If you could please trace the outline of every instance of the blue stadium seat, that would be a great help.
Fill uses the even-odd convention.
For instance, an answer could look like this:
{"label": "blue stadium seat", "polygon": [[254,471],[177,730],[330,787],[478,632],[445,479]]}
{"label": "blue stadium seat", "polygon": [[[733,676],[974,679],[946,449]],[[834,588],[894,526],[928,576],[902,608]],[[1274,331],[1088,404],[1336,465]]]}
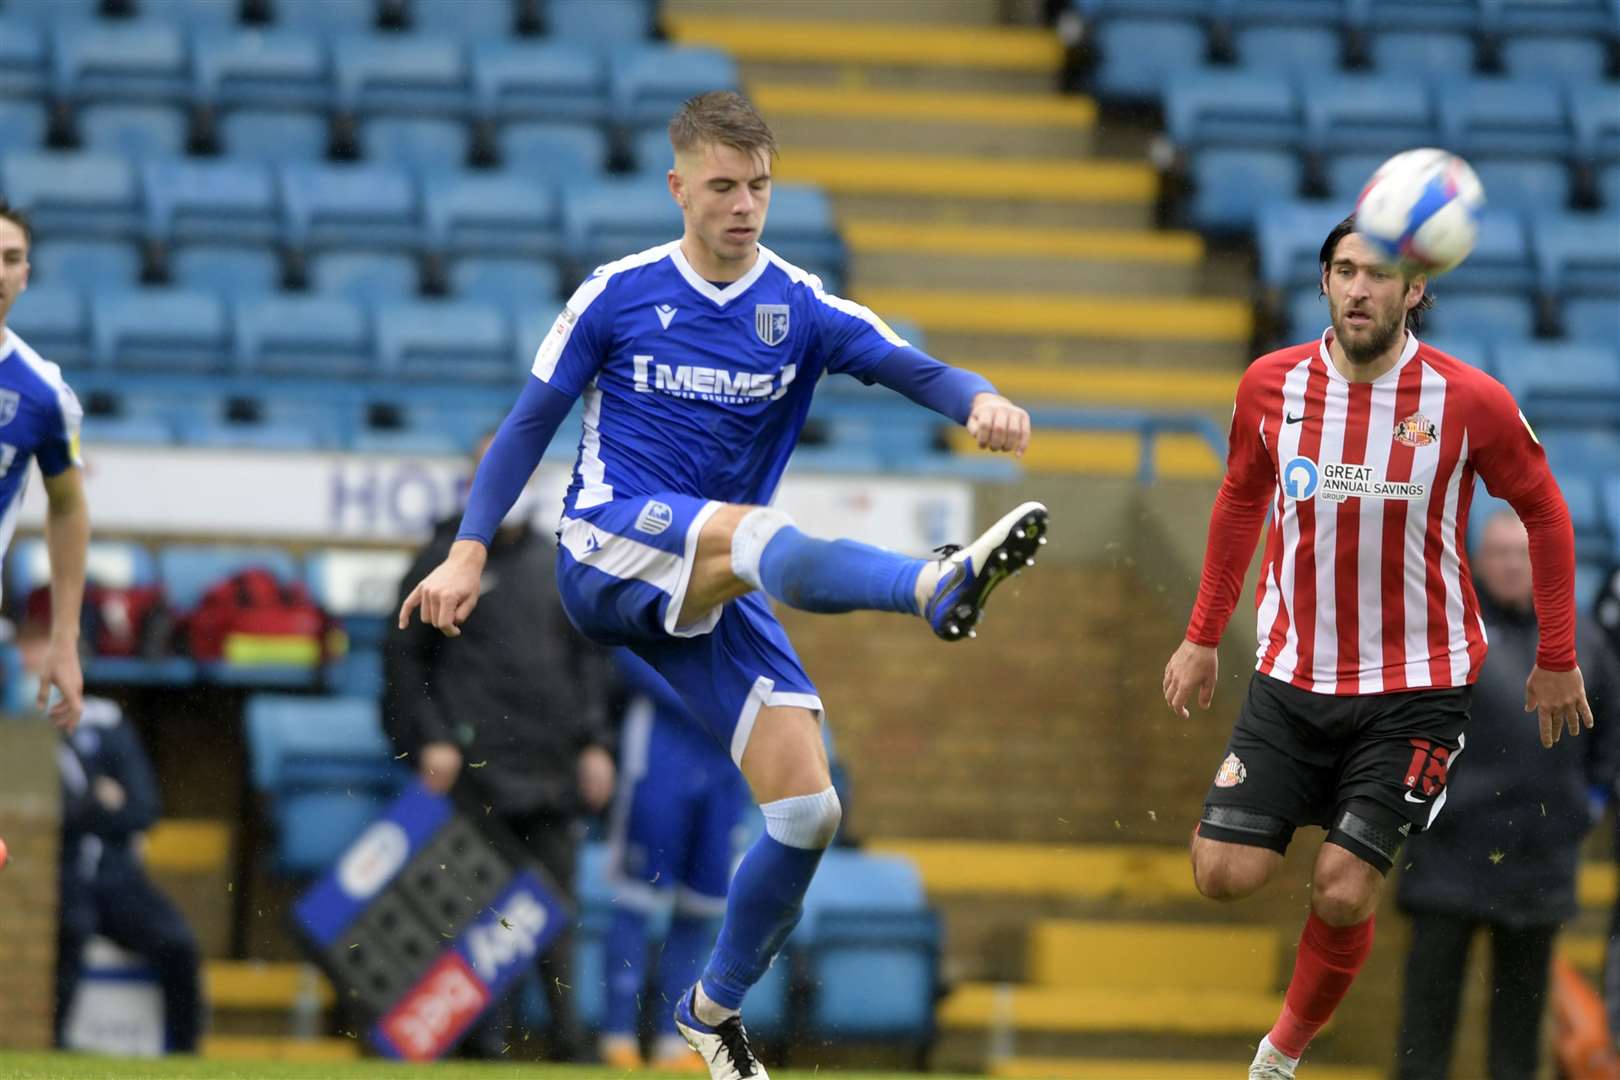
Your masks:
{"label": "blue stadium seat", "polygon": [[504,168],[555,184],[587,182],[606,171],[609,149],[606,137],[598,127],[577,123],[544,121],[528,122],[510,122],[501,126],[497,138],[501,163]]}
{"label": "blue stadium seat", "polygon": [[175,372],[203,372],[224,370],[230,351],[230,328],[223,302],[213,293],[160,289],[148,289],[96,294],[92,308],[91,329],[95,362],[97,366]]}
{"label": "blue stadium seat", "polygon": [[86,149],[140,159],[178,156],[185,153],[188,140],[188,121],[184,111],[176,106],[109,104],[88,105],[78,112],[77,123],[81,143]]}
{"label": "blue stadium seat", "polygon": [[46,240],[37,241],[29,254],[31,280],[43,285],[55,285],[86,289],[96,292],[124,290],[138,286],[142,271],[142,257],[137,247],[130,242],[83,240]]}
{"label": "blue stadium seat", "polygon": [[113,417],[87,416],[81,426],[81,440],[86,446],[111,445],[167,446],[174,443],[174,431],[169,421],[160,417]]}
{"label": "blue stadium seat", "polygon": [[346,378],[367,375],[372,367],[373,346],[370,321],[365,309],[354,303],[337,297],[267,296],[239,303],[235,309],[236,366],[243,372],[270,375],[308,375]]}
{"label": "blue stadium seat", "polygon": [[1599,38],[1620,36],[1620,13],[1611,0],[1481,0],[1484,26],[1489,31],[1507,38],[1539,34],[1566,35],[1581,34]]}
{"label": "blue stadium seat", "polygon": [[10,152],[0,162],[0,189],[11,204],[30,213],[38,235],[120,237],[137,235],[140,230],[139,190],[133,166],[123,157],[89,153]]}
{"label": "blue stadium seat", "polygon": [[215,449],[243,449],[281,451],[304,451],[324,449],[330,444],[317,424],[306,422],[275,422],[239,423],[191,419],[179,424],[180,441],[185,446]]}
{"label": "blue stadium seat", "polygon": [[184,612],[194,607],[208,589],[242,570],[253,568],[267,569],[281,581],[298,581],[298,563],[285,548],[266,546],[248,547],[224,545],[174,544],[161,549],[157,556],[158,574],[168,599],[177,611]]}
{"label": "blue stadium seat", "polygon": [[347,449],[357,453],[371,453],[413,455],[436,455],[453,456],[467,453],[470,448],[464,441],[450,432],[412,427],[398,430],[361,429],[353,433],[348,440]]}
{"label": "blue stadium seat", "polygon": [[1291,291],[1288,309],[1289,333],[1287,337],[1292,341],[1306,341],[1320,336],[1322,332],[1330,323],[1329,307],[1326,298],[1318,294],[1318,287],[1302,287]]}
{"label": "blue stadium seat", "polygon": [[[156,563],[151,553],[142,544],[126,541],[93,540],[86,551],[86,580],[92,583],[117,588],[145,586],[155,583],[157,578]],[[12,546],[6,569],[7,594],[20,600],[34,589],[50,584],[48,545],[41,537],[20,540]]]}
{"label": "blue stadium seat", "polygon": [[1570,178],[1567,168],[1562,161],[1549,159],[1476,158],[1470,161],[1484,188],[1489,205],[1498,208],[1512,208],[1521,212],[1535,212],[1561,209],[1568,204],[1570,196]]}
{"label": "blue stadium seat", "polygon": [[101,0],[7,0],[5,9],[8,14],[31,20],[42,26],[48,26],[59,21],[77,23],[96,19],[99,15]]}
{"label": "blue stadium seat", "polygon": [[240,26],[241,0],[144,0],[138,5],[140,14],[143,18],[177,23],[191,30],[227,31]]}
{"label": "blue stadium seat", "polygon": [[273,0],[272,6],[277,25],[323,34],[352,33],[364,34],[378,29],[378,0]]}
{"label": "blue stadium seat", "polygon": [[1620,345],[1620,305],[1611,297],[1587,297],[1567,300],[1563,303],[1562,321],[1566,337],[1579,341],[1587,341],[1609,346]]}
{"label": "blue stadium seat", "polygon": [[1394,27],[1427,30],[1447,30],[1471,33],[1478,28],[1481,18],[1479,0],[1425,0],[1421,3],[1412,3],[1407,0],[1349,0],[1349,18],[1352,24],[1361,27]]}
{"label": "blue stadium seat", "polygon": [[1447,335],[1482,335],[1497,339],[1527,339],[1534,335],[1535,317],[1531,301],[1522,295],[1500,294],[1489,295],[1462,293],[1454,295],[1443,287],[1436,291],[1436,307],[1423,313],[1423,324],[1429,332]]}
{"label": "blue stadium seat", "polygon": [[[48,119],[44,103],[32,100],[10,100],[0,99],[0,152],[11,150],[35,150],[43,147],[48,130]],[[6,27],[0,25],[0,35],[6,31]]]}
{"label": "blue stadium seat", "polygon": [[1194,188],[1190,209],[1191,220],[1197,228],[1225,234],[1248,233],[1254,228],[1257,211],[1266,206],[1296,199],[1304,176],[1299,155],[1287,150],[1243,149],[1209,146],[1191,155],[1190,172]]}
{"label": "blue stadium seat", "polygon": [[1433,144],[1436,133],[1432,102],[1425,82],[1396,75],[1355,75],[1308,79],[1302,85],[1306,143],[1320,153],[1378,152],[1386,156],[1404,148]]}
{"label": "blue stadium seat", "polygon": [[1597,188],[1604,208],[1610,212],[1620,211],[1620,161],[1602,168],[1597,175]]}
{"label": "blue stadium seat", "polygon": [[1363,188],[1379,166],[1386,160],[1388,155],[1382,152],[1364,152],[1332,156],[1325,164],[1328,199],[1347,214],[1352,211]]}
{"label": "blue stadium seat", "polygon": [[514,366],[510,326],[502,310],[492,305],[468,301],[421,302],[379,305],[375,314],[378,366],[387,377],[515,383],[522,370]]}
{"label": "blue stadium seat", "polygon": [[362,120],[359,126],[359,139],[363,157],[368,160],[410,169],[419,173],[460,169],[468,160],[472,133],[464,122],[454,119],[414,118],[385,116]]}
{"label": "blue stadium seat", "polygon": [[1499,47],[1503,69],[1509,77],[1560,81],[1566,83],[1597,83],[1603,79],[1607,63],[1607,48],[1604,41],[1590,36],[1515,36],[1503,40]]}
{"label": "blue stadium seat", "polygon": [[1542,290],[1547,294],[1567,297],[1573,295],[1600,295],[1609,297],[1620,308],[1620,208],[1604,214],[1543,214],[1533,218],[1532,242]]}
{"label": "blue stadium seat", "polygon": [[597,51],[560,43],[487,42],[474,45],[471,65],[479,116],[491,120],[553,120],[599,122],[608,118],[606,62]]}
{"label": "blue stadium seat", "polygon": [[636,134],[631,141],[631,154],[634,171],[644,175],[662,177],[673,167],[673,151],[666,129],[649,128]]}
{"label": "blue stadium seat", "polygon": [[280,207],[273,178],[266,165],[250,160],[208,160],[147,162],[142,168],[149,235],[173,243],[205,242],[271,244],[280,232]]}
{"label": "blue stadium seat", "polygon": [[614,53],[609,78],[615,120],[628,128],[665,124],[682,103],[698,93],[721,89],[735,89],[740,85],[736,62],[729,54],[715,49],[660,45],[647,45]]}
{"label": "blue stadium seat", "polygon": [[834,216],[830,201],[822,188],[801,184],[780,184],[773,187],[769,210],[769,247],[787,261],[820,276],[827,291],[838,293],[844,277],[847,253]]}
{"label": "blue stadium seat", "polygon": [[1620,423],[1620,347],[1573,343],[1527,342],[1496,349],[1496,376],[1508,387],[1527,414],[1538,424],[1577,425]]}
{"label": "blue stadium seat", "polygon": [[654,4],[648,0],[544,0],[543,12],[546,30],[549,35],[559,39],[607,44],[632,43],[645,40],[652,36],[654,25]]}
{"label": "blue stadium seat", "polygon": [[290,161],[318,161],[325,156],[330,137],[328,123],[324,115],[312,112],[294,112],[275,110],[239,109],[225,114],[219,122],[219,135],[223,150],[233,158],[275,163]]}
{"label": "blue stadium seat", "polygon": [[1291,147],[1301,144],[1303,131],[1296,96],[1287,79],[1277,75],[1247,72],[1207,70],[1176,75],[1170,82],[1165,97],[1166,128],[1173,141],[1184,150],[1219,144],[1244,148]]}
{"label": "blue stadium seat", "polygon": [[1620,474],[1600,479],[1600,497],[1605,528],[1613,540],[1620,546]]}
{"label": "blue stadium seat", "polygon": [[194,99],[214,109],[325,109],[331,97],[325,44],[317,37],[306,33],[255,29],[229,33],[199,34],[194,43]]}
{"label": "blue stadium seat", "polygon": [[1404,77],[1417,79],[1436,72],[1467,73],[1475,69],[1477,60],[1475,38],[1468,32],[1425,31],[1421,30],[1376,30],[1371,36],[1367,48],[1372,68],[1385,77]]}
{"label": "blue stadium seat", "polygon": [[1561,92],[1555,85],[1542,81],[1492,78],[1477,78],[1442,82],[1436,90],[1442,139],[1447,147],[1467,156],[1485,155],[1567,157],[1572,150],[1573,139]]}
{"label": "blue stadium seat", "polygon": [[63,101],[178,102],[186,100],[191,82],[185,37],[177,26],[160,22],[94,20],[57,24],[52,31],[52,81],[54,94]]}
{"label": "blue stadium seat", "polygon": [[360,114],[390,113],[413,116],[466,114],[470,105],[471,95],[465,51],[459,39],[435,35],[412,35],[400,37],[357,36],[340,38],[333,44],[333,63],[338,107]]}
{"label": "blue stadium seat", "polygon": [[683,227],[680,213],[662,179],[610,180],[567,190],[564,199],[564,225],[569,251],[581,266],[594,267],[638,251],[678,239]]}
{"label": "blue stadium seat", "polygon": [[65,367],[76,367],[87,363],[89,356],[89,325],[83,297],[77,286],[71,282],[55,285],[42,280],[27,290],[26,296],[17,303],[8,317],[8,324],[38,352]]}
{"label": "blue stadium seat", "polygon": [[561,253],[561,203],[553,190],[535,179],[510,170],[498,173],[455,174],[427,177],[424,181],[424,204],[429,243],[440,252],[518,255],[549,258]]}
{"label": "blue stadium seat", "polygon": [[411,0],[410,11],[411,27],[414,31],[455,36],[471,40],[481,38],[501,39],[511,36],[517,28],[518,5],[512,0]]}
{"label": "blue stadium seat", "polygon": [[[1431,335],[1424,329],[1417,334],[1423,343],[1437,350],[1487,372],[1495,376],[1497,372],[1490,343],[1481,337],[1469,336]],[[1504,347],[1516,348],[1524,342],[1504,342]]]}
{"label": "blue stadium seat", "polygon": [[0,10],[0,96],[24,98],[36,98],[42,96],[48,81],[48,53],[44,33],[35,22],[11,16]]}
{"label": "blue stadium seat", "polygon": [[1271,24],[1244,26],[1233,33],[1233,45],[1239,65],[1250,71],[1277,72],[1292,75],[1308,75],[1313,78],[1339,67],[1343,51],[1342,35],[1337,27],[1305,25]]}
{"label": "blue stadium seat", "polygon": [[407,172],[378,165],[339,165],[291,164],[281,169],[282,191],[290,236],[294,243],[309,248],[348,247],[378,249],[415,249],[420,243],[417,190]]}
{"label": "blue stadium seat", "polygon": [[1453,289],[1469,292],[1529,292],[1534,286],[1536,276],[1524,219],[1515,209],[1498,210],[1488,207],[1482,215],[1475,248],[1466,261],[1451,271],[1439,282],[1442,298]]}
{"label": "blue stadium seat", "polygon": [[1620,87],[1612,84],[1575,88],[1570,91],[1571,114],[1576,136],[1576,154],[1582,160],[1594,163],[1620,163]]}
{"label": "blue stadium seat", "polygon": [[1205,63],[1209,49],[1205,27],[1195,19],[1122,17],[1099,24],[1093,37],[1100,56],[1093,81],[1093,89],[1103,99],[1125,102],[1158,102],[1171,78],[1177,74],[1197,69]]}
{"label": "blue stadium seat", "polygon": [[1070,0],[1070,6],[1085,20],[1101,25],[1106,25],[1120,19],[1151,15],[1168,18],[1206,18],[1221,6],[1222,0],[1125,0]]}
{"label": "blue stadium seat", "polygon": [[1541,441],[1555,475],[1559,477],[1561,485],[1567,484],[1570,477],[1582,474],[1604,482],[1613,476],[1613,462],[1620,460],[1620,435],[1615,430],[1587,429],[1546,429],[1540,432]]}
{"label": "blue stadium seat", "polygon": [[1278,290],[1310,286],[1313,296],[1321,275],[1317,257],[1324,239],[1346,214],[1346,206],[1340,203],[1318,203],[1281,201],[1261,208],[1258,218],[1257,242],[1261,280],[1267,287]]}
{"label": "blue stadium seat", "polygon": [[420,273],[416,257],[405,253],[349,251],[321,252],[311,256],[308,265],[309,278],[315,292],[361,302],[372,303],[412,299],[420,291]]}
{"label": "blue stadium seat", "polygon": [[274,250],[259,246],[240,245],[188,244],[171,250],[169,256],[169,277],[175,285],[183,289],[212,290],[234,299],[274,292],[282,286],[283,272],[280,260]]}
{"label": "blue stadium seat", "polygon": [[456,259],[450,266],[451,290],[457,298],[489,303],[507,310],[514,310],[529,306],[546,309],[554,315],[562,300],[560,274],[552,262],[527,259],[468,256]]}

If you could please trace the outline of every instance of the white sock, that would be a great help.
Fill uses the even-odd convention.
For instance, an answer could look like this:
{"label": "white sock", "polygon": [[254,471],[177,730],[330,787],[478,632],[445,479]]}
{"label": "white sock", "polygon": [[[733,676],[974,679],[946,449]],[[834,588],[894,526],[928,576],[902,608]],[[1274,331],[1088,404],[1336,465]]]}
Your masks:
{"label": "white sock", "polygon": [[1290,1068],[1296,1068],[1300,1059],[1291,1057],[1285,1054],[1271,1043],[1268,1034],[1259,1043],[1255,1060],[1257,1062],[1268,1060],[1268,1055],[1273,1055],[1277,1058],[1287,1063]]}
{"label": "white sock", "polygon": [[915,589],[918,614],[925,615],[928,603],[933,597],[943,573],[945,565],[945,559],[935,559],[926,562],[919,573]]}
{"label": "white sock", "polygon": [[696,988],[694,1003],[694,1013],[697,1019],[708,1026],[716,1026],[728,1019],[740,1015],[740,1010],[726,1008],[710,999],[699,982]]}

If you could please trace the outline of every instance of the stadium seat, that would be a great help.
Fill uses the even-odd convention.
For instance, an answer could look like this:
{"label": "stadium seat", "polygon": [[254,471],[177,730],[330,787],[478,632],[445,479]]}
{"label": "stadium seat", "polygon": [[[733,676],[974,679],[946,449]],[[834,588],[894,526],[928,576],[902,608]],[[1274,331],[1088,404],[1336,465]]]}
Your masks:
{"label": "stadium seat", "polygon": [[312,255],[308,262],[308,274],[313,289],[320,294],[338,296],[358,302],[375,303],[407,300],[416,296],[420,290],[420,277],[417,259],[413,255],[402,253],[332,251]]}
{"label": "stadium seat", "polygon": [[85,365],[89,358],[89,325],[83,297],[77,285],[71,282],[58,285],[42,280],[27,289],[26,298],[17,303],[8,316],[8,325],[42,355],[68,368]]}
{"label": "stadium seat", "polygon": [[1093,90],[1105,100],[1124,102],[1159,102],[1171,78],[1177,74],[1197,69],[1205,63],[1209,50],[1206,31],[1200,20],[1192,18],[1125,18],[1121,17],[1098,24],[1093,38],[1100,58],[1093,79]]}
{"label": "stadium seat", "polygon": [[283,281],[283,271],[280,260],[274,251],[261,246],[203,244],[182,246],[171,250],[168,257],[169,279],[177,286],[184,289],[212,290],[234,299],[265,294],[279,289]]}
{"label": "stadium seat", "polygon": [[1552,469],[1563,486],[1572,477],[1584,475],[1600,482],[1606,481],[1613,476],[1613,462],[1620,460],[1620,431],[1596,429],[1566,429],[1548,428],[1538,432]]}
{"label": "stadium seat", "polygon": [[1457,32],[1408,30],[1377,30],[1371,36],[1367,49],[1371,68],[1384,77],[1408,77],[1411,72],[1467,73],[1476,69],[1476,42],[1470,32]]}
{"label": "stadium seat", "polygon": [[631,43],[645,40],[652,36],[654,21],[654,4],[649,0],[543,0],[543,16],[547,35],[563,40],[608,44]]}
{"label": "stadium seat", "polygon": [[1587,297],[1568,300],[1563,302],[1562,323],[1567,337],[1573,340],[1594,342],[1599,344],[1612,346],[1620,344],[1620,306],[1612,297],[1596,298]]}
{"label": "stadium seat", "polygon": [[5,9],[8,14],[31,20],[40,25],[47,26],[57,21],[82,22],[99,17],[101,0],[6,0]]}
{"label": "stadium seat", "polygon": [[1620,424],[1620,346],[1575,343],[1525,342],[1496,349],[1495,373],[1534,422],[1557,425]]}
{"label": "stadium seat", "polygon": [[79,109],[76,122],[81,144],[90,151],[118,154],[137,159],[171,158],[185,154],[188,141],[188,120],[183,110],[177,107],[154,105],[95,104]]}
{"label": "stadium seat", "polygon": [[92,20],[83,22],[59,23],[52,30],[52,91],[59,100],[81,102],[101,101],[134,102],[183,102],[188,96],[191,81],[185,37],[177,26],[159,21]]}
{"label": "stadium seat", "polygon": [[173,372],[207,372],[224,370],[230,351],[230,328],[223,303],[214,293],[161,289],[148,289],[96,294],[92,307],[91,326],[94,359],[97,366]]}
{"label": "stadium seat", "polygon": [[334,43],[332,52],[337,107],[361,115],[384,113],[417,117],[425,115],[458,116],[469,112],[471,95],[465,51],[459,39],[427,34],[389,37],[366,36],[342,37]]}
{"label": "stadium seat", "polygon": [[1491,78],[1447,80],[1436,89],[1442,139],[1447,147],[1466,156],[1496,155],[1509,156],[1568,157],[1574,144],[1560,89],[1552,84],[1538,81]]}
{"label": "stadium seat", "polygon": [[298,581],[298,563],[285,548],[267,546],[249,547],[220,545],[175,544],[161,549],[158,554],[158,571],[167,599],[177,612],[187,612],[194,608],[208,589],[240,571],[251,568],[264,568],[284,582]]}
{"label": "stadium seat", "polygon": [[[35,150],[43,148],[48,130],[48,120],[45,107],[42,102],[30,100],[10,100],[0,99],[0,153],[10,150]],[[0,33],[4,33],[6,28],[0,25]]]}
{"label": "stadium seat", "polygon": [[1549,296],[1600,295],[1609,297],[1620,307],[1620,207],[1605,214],[1542,214],[1534,217],[1531,238],[1542,290]]}
{"label": "stadium seat", "polygon": [[664,125],[684,101],[699,93],[721,89],[736,89],[740,83],[735,60],[728,54],[715,49],[661,45],[647,45],[615,52],[608,74],[615,121],[630,129],[653,125]]}
{"label": "stadium seat", "polygon": [[1534,286],[1536,276],[1524,219],[1515,209],[1498,210],[1488,207],[1482,215],[1475,248],[1464,263],[1449,272],[1437,282],[1442,298],[1453,289],[1468,292],[1529,292]]}
{"label": "stadium seat", "polygon": [[444,254],[469,253],[553,258],[562,248],[560,201],[552,189],[534,178],[511,171],[496,173],[458,174],[425,177],[423,198],[429,245]]}
{"label": "stadium seat", "polygon": [[172,424],[162,417],[116,417],[86,416],[81,426],[81,442],[90,447],[110,445],[166,446],[175,442]]}
{"label": "stadium seat", "polygon": [[322,34],[367,34],[379,28],[378,0],[271,0],[276,25]]}
{"label": "stadium seat", "polygon": [[1175,145],[1188,150],[1213,145],[1235,146],[1244,148],[1293,147],[1302,143],[1302,127],[1295,95],[1287,79],[1277,75],[1246,72],[1205,70],[1173,76],[1165,95],[1166,128]]}
{"label": "stadium seat", "polygon": [[1570,179],[1568,171],[1562,160],[1541,159],[1476,158],[1470,161],[1485,190],[1488,205],[1498,208],[1510,208],[1522,212],[1536,212],[1561,209],[1570,202]]}
{"label": "stadium seat", "polygon": [[1261,280],[1267,287],[1276,290],[1310,286],[1313,296],[1321,275],[1317,258],[1323,241],[1345,215],[1346,209],[1343,204],[1281,201],[1261,208],[1258,218],[1257,242]]}
{"label": "stadium seat", "polygon": [[256,28],[234,32],[199,34],[194,42],[193,95],[198,103],[217,110],[248,109],[325,109],[329,103],[328,65],[325,46],[318,37],[304,33]]}
{"label": "stadium seat", "polygon": [[35,22],[10,15],[7,11],[0,10],[0,97],[37,98],[43,96],[49,77],[48,52],[43,32]]}
{"label": "stadium seat", "polygon": [[1502,68],[1509,77],[1559,81],[1567,84],[1596,83],[1602,80],[1607,65],[1608,51],[1604,41],[1590,36],[1515,36],[1504,39],[1499,46]]}
{"label": "stadium seat", "polygon": [[1086,21],[1104,25],[1125,18],[1156,14],[1169,18],[1207,18],[1222,0],[1213,3],[1209,0],[1069,0],[1070,6]]}
{"label": "stadium seat", "polygon": [[1620,161],[1601,169],[1597,178],[1597,188],[1604,208],[1610,212],[1620,211]]}
{"label": "stadium seat", "polygon": [[[118,588],[153,585],[157,579],[156,563],[151,553],[141,544],[127,541],[93,540],[86,551],[86,580],[94,584]],[[6,582],[7,594],[20,601],[36,588],[50,585],[50,566],[48,546],[43,538],[33,537],[17,541],[12,547],[7,563]]]}
{"label": "stadium seat", "polygon": [[228,31],[240,26],[241,0],[144,0],[139,6],[141,17],[155,20],[159,19],[175,23],[194,31]]}
{"label": "stadium seat", "polygon": [[548,261],[508,258],[489,258],[470,256],[457,259],[450,266],[451,291],[457,298],[488,303],[506,310],[515,310],[527,306],[543,308],[554,315],[562,300],[560,275],[555,265]]}
{"label": "stadium seat", "polygon": [[325,116],[314,112],[294,112],[275,110],[240,109],[225,114],[219,123],[219,138],[225,152],[233,159],[279,163],[287,161],[318,161],[325,156],[330,139],[328,122]]}
{"label": "stadium seat", "polygon": [[522,371],[513,362],[511,331],[504,313],[496,306],[469,301],[438,301],[379,305],[375,313],[378,368],[387,377],[452,381],[516,382]]}
{"label": "stadium seat", "polygon": [[606,171],[609,149],[606,137],[598,127],[584,124],[546,121],[532,122],[525,121],[502,124],[497,136],[500,160],[503,167],[554,184],[587,182]]}
{"label": "stadium seat", "polygon": [[1246,70],[1318,77],[1322,73],[1340,67],[1343,51],[1343,39],[1338,27],[1314,25],[1262,24],[1241,27],[1233,33],[1232,40],[1238,64]]}
{"label": "stadium seat", "polygon": [[139,190],[132,165],[123,157],[79,152],[66,153],[11,152],[0,161],[0,189],[11,204],[30,213],[36,233],[49,236],[110,237],[136,236],[140,229]]}
{"label": "stadium seat", "polygon": [[1386,156],[1401,149],[1432,144],[1436,136],[1432,103],[1425,83],[1400,76],[1354,75],[1307,79],[1302,86],[1306,144],[1316,152],[1337,154],[1375,152]]}
{"label": "stadium seat", "polygon": [[1352,25],[1363,27],[1395,27],[1428,30],[1448,30],[1471,33],[1478,27],[1480,16],[1478,0],[1425,0],[1421,3],[1412,3],[1407,0],[1349,0],[1348,16]]}
{"label": "stadium seat", "polygon": [[405,171],[374,165],[289,164],[281,169],[282,192],[290,237],[295,244],[308,248],[415,249],[420,243],[417,189]]}
{"label": "stadium seat", "polygon": [[414,32],[460,37],[471,40],[481,38],[501,39],[511,36],[517,29],[519,5],[512,0],[410,0],[410,26]]}
{"label": "stadium seat", "polygon": [[359,126],[359,139],[362,155],[366,160],[409,169],[419,173],[459,169],[468,162],[471,140],[470,130],[463,121],[452,119],[426,119],[386,116],[362,120]]}
{"label": "stadium seat", "polygon": [[1249,233],[1254,227],[1257,213],[1262,207],[1292,200],[1298,196],[1303,177],[1303,167],[1298,155],[1288,150],[1251,150],[1209,146],[1191,155],[1190,172],[1194,188],[1190,208],[1192,223],[1199,229],[1228,235]]}
{"label": "stadium seat", "polygon": [[371,320],[362,306],[333,296],[264,296],[238,304],[234,327],[237,332],[237,369],[267,376],[326,376],[350,379],[372,372]]}
{"label": "stadium seat", "polygon": [[1620,475],[1599,478],[1601,504],[1605,529],[1616,544],[1620,546]]}
{"label": "stadium seat", "polygon": [[1484,29],[1506,38],[1540,34],[1563,35],[1588,35],[1595,38],[1614,38],[1620,35],[1620,10],[1609,0],[1481,0]]}
{"label": "stadium seat", "polygon": [[1609,163],[1620,163],[1620,86],[1611,84],[1575,88],[1570,91],[1571,111],[1576,140],[1576,154],[1580,160],[1596,164]]}
{"label": "stadium seat", "polygon": [[139,285],[142,268],[141,254],[135,245],[127,242],[84,240],[44,240],[36,242],[29,254],[30,281],[45,285],[56,285],[87,289],[97,292],[129,289]]}
{"label": "stadium seat", "polygon": [[1319,337],[1330,322],[1329,307],[1326,299],[1319,294],[1317,286],[1298,288],[1291,293],[1288,311],[1290,332],[1287,336],[1290,342],[1300,342]]}
{"label": "stadium seat", "polygon": [[[1500,347],[1493,352],[1490,343],[1481,337],[1429,334],[1425,325],[1419,331],[1417,335],[1423,343],[1456,359],[1460,360],[1495,376],[1497,372],[1494,357],[1501,352]],[[1524,342],[1503,342],[1502,347],[1516,348]]]}
{"label": "stadium seat", "polygon": [[581,267],[594,267],[638,251],[678,239],[683,227],[680,211],[671,198],[666,185],[661,179],[605,180],[592,185],[566,190],[564,200],[564,227],[570,254]]}
{"label": "stadium seat", "polygon": [[316,424],[304,422],[276,422],[240,423],[189,419],[179,424],[179,438],[182,445],[213,449],[242,449],[280,451],[307,451],[327,448],[329,441]]}
{"label": "stadium seat", "polygon": [[1353,209],[1361,191],[1376,170],[1388,158],[1384,152],[1363,152],[1332,156],[1325,164],[1326,184],[1329,201],[1347,214]]}
{"label": "stadium seat", "polygon": [[667,129],[649,128],[635,134],[631,142],[631,155],[634,171],[642,175],[664,177],[673,165],[673,150],[668,137]]}
{"label": "stadium seat", "polygon": [[227,159],[207,161],[152,161],[142,166],[149,235],[169,243],[217,243],[270,244],[279,236],[280,210],[273,178],[267,167],[257,161]]}
{"label": "stadium seat", "polygon": [[770,249],[791,263],[820,276],[827,291],[838,293],[844,276],[846,260],[845,245],[838,231],[831,204],[825,192],[818,187],[800,184],[774,185],[769,210]]}
{"label": "stadium seat", "polygon": [[607,70],[602,56],[595,51],[561,43],[482,42],[474,45],[471,65],[478,116],[491,121],[528,120],[549,120],[599,122],[608,118]]}
{"label": "stadium seat", "polygon": [[1423,313],[1423,325],[1432,333],[1447,335],[1485,335],[1495,340],[1531,338],[1534,334],[1535,316],[1531,302],[1523,295],[1495,294],[1490,295],[1463,293],[1454,295],[1443,285],[1436,290],[1435,307]]}

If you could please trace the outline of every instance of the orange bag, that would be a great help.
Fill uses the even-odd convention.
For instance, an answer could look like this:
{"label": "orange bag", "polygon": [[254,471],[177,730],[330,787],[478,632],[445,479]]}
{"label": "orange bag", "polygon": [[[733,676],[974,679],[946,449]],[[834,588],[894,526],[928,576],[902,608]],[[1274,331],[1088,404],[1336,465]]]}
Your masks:
{"label": "orange bag", "polygon": [[1553,1051],[1559,1073],[1570,1080],[1620,1080],[1620,1057],[1616,1054],[1602,997],[1565,959],[1554,957],[1552,977]]}

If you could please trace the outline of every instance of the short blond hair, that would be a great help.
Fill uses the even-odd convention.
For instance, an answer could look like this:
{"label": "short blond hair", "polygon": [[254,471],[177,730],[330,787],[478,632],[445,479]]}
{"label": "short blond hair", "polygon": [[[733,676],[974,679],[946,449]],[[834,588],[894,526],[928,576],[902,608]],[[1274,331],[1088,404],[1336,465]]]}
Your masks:
{"label": "short blond hair", "polygon": [[779,152],[774,134],[756,107],[745,96],[733,91],[723,90],[704,93],[687,100],[671,119],[668,128],[670,143],[677,154],[691,151],[706,144],[725,145],[749,154],[762,153],[774,160]]}

